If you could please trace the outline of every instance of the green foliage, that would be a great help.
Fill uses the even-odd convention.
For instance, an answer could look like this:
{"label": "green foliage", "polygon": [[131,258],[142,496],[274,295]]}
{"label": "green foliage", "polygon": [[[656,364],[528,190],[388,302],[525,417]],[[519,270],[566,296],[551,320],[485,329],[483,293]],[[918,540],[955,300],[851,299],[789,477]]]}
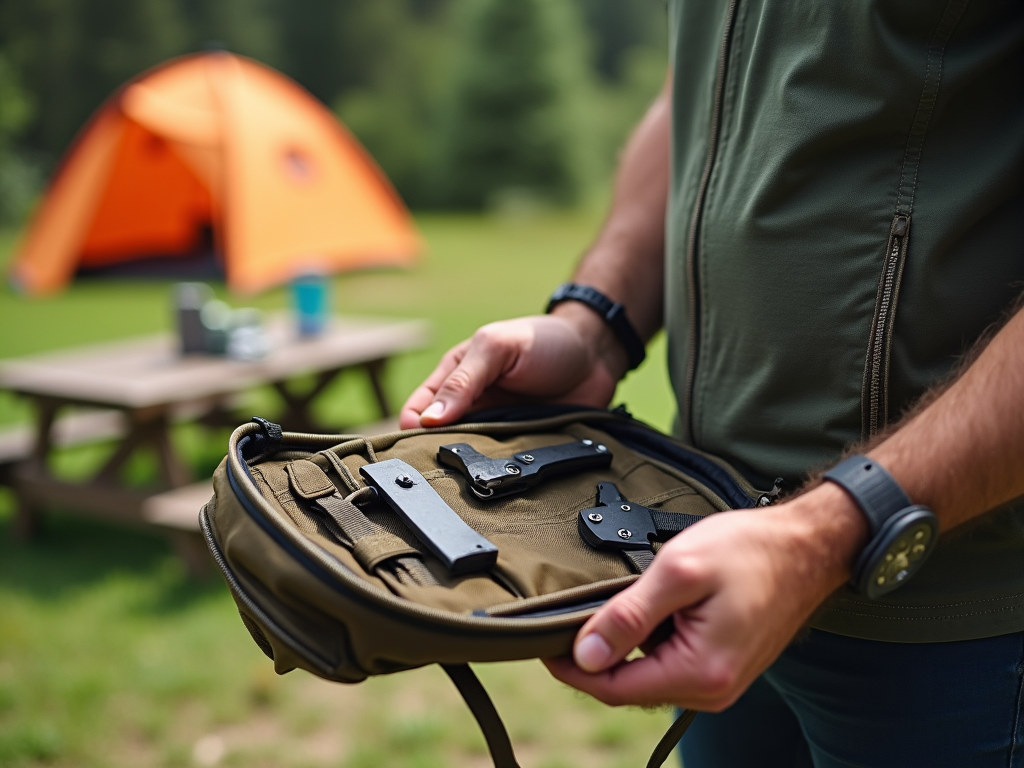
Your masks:
{"label": "green foliage", "polygon": [[0,226],[13,224],[22,221],[41,185],[40,175],[36,167],[25,159],[16,149],[15,141],[33,116],[34,104],[21,85],[15,69],[4,55],[0,54]]}
{"label": "green foliage", "polygon": [[593,182],[605,180],[623,136],[655,91],[631,78],[631,63],[639,56],[664,63],[664,0],[343,0],[0,0],[0,147],[8,146],[0,165],[0,220],[20,220],[39,187],[41,173],[50,171],[91,114],[124,82],[170,57],[200,50],[211,41],[280,69],[338,112],[412,205],[423,208],[458,204],[478,207],[500,198],[534,196],[561,202],[592,197]]}
{"label": "green foliage", "polygon": [[582,138],[572,110],[574,95],[589,89],[583,54],[569,5],[562,0],[464,0],[463,6],[469,19],[466,48],[458,62],[455,91],[446,138],[446,163],[444,169],[446,200],[459,207],[480,209],[511,193],[530,195],[561,203],[574,201],[580,190],[580,167],[573,148]]}

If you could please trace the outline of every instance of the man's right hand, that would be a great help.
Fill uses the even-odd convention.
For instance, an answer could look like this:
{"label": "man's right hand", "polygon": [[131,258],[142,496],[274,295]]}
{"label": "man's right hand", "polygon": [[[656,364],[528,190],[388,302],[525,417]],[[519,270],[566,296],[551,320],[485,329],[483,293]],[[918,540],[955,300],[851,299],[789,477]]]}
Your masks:
{"label": "man's right hand", "polygon": [[493,323],[482,327],[469,339],[450,349],[423,384],[413,392],[403,407],[400,417],[400,428],[434,427],[452,423],[471,411],[505,404],[529,402],[566,403],[606,407],[612,398],[618,380],[625,371],[625,354],[601,318],[584,306],[567,303],[550,315],[526,317]]}

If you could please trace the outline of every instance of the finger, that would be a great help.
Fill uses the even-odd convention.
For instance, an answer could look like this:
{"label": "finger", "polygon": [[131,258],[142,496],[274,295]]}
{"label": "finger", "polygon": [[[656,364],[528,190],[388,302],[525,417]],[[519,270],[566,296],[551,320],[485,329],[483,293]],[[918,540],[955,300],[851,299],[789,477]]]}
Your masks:
{"label": "finger", "polygon": [[712,585],[709,576],[694,562],[683,556],[675,556],[670,552],[663,552],[660,557],[656,557],[650,569],[633,585],[611,599],[586,623],[577,636],[573,653],[576,664],[585,672],[596,672],[607,669],[618,663],[650,636],[662,621],[678,610],[699,603],[712,593]]}
{"label": "finger", "polygon": [[707,653],[698,664],[698,654],[686,643],[684,628],[680,634],[658,648],[653,654],[620,663],[609,669],[598,673],[589,673],[579,668],[570,657],[542,660],[555,678],[612,706],[631,705],[647,706],[670,704],[691,708],[718,710],[729,701],[724,697],[727,669],[713,658],[709,659]]}
{"label": "finger", "polygon": [[464,340],[447,352],[424,382],[409,396],[402,408],[399,419],[399,426],[403,429],[410,429],[426,426],[421,420],[421,415],[435,400],[437,391],[445,380],[458,365],[470,343],[470,340]]}
{"label": "finger", "polygon": [[[433,401],[420,413],[420,423],[426,426],[438,426],[456,421],[476,404],[485,390],[500,378],[514,363],[517,353],[515,345],[494,343],[488,335],[478,332],[467,346],[458,363],[443,379],[436,388]],[[424,386],[430,386],[433,382],[428,380]]]}

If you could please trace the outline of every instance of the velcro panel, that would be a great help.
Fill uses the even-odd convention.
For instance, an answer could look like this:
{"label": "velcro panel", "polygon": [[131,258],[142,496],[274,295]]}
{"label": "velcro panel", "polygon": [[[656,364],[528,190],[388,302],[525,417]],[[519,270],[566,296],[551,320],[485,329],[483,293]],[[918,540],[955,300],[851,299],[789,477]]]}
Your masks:
{"label": "velcro panel", "polygon": [[325,472],[313,462],[306,460],[297,460],[287,465],[286,470],[290,479],[291,485],[296,494],[305,499],[315,499],[335,493],[336,487]]}

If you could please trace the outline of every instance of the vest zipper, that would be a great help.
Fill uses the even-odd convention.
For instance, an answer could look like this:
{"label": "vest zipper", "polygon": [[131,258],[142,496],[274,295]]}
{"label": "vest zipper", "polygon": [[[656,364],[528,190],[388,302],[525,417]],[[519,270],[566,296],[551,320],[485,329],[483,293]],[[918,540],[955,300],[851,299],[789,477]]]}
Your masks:
{"label": "vest zipper", "polygon": [[727,65],[738,0],[730,0],[726,12],[725,27],[717,66],[715,90],[706,161],[697,192],[688,240],[686,256],[686,269],[688,280],[689,308],[689,341],[683,409],[686,419],[687,442],[697,444],[694,429],[693,398],[692,392],[695,384],[697,351],[699,336],[699,299],[697,267],[696,261],[697,241],[711,174],[717,151],[724,95]]}
{"label": "vest zipper", "polygon": [[867,431],[866,437],[876,434],[888,421],[888,380],[894,323],[900,283],[905,262],[909,237],[910,215],[897,214],[893,219],[887,244],[885,260],[876,298],[876,308],[869,341],[868,361],[864,391],[866,395],[862,402],[862,419]]}

